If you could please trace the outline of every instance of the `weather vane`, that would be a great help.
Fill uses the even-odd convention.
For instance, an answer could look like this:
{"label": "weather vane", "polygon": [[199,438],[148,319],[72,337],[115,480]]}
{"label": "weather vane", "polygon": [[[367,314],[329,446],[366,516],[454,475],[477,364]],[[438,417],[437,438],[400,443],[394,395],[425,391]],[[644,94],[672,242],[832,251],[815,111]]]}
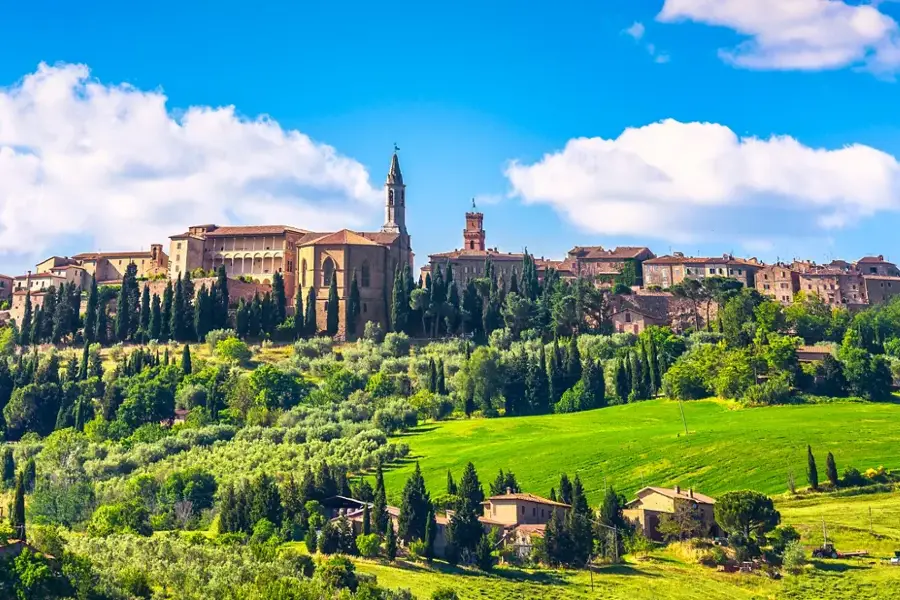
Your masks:
{"label": "weather vane", "polygon": [[472,208],[475,209],[476,209],[476,202],[474,196],[472,199]]}
{"label": "weather vane", "polygon": [[394,151],[395,153],[399,151],[400,149],[396,143],[396,141],[393,145]]}

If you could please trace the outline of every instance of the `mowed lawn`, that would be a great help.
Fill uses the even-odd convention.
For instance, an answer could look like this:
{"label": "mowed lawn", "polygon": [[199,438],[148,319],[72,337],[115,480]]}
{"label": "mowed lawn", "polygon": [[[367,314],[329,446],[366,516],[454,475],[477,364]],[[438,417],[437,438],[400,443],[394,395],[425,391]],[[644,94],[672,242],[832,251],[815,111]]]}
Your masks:
{"label": "mowed lawn", "polygon": [[806,486],[806,445],[811,444],[818,460],[820,481],[825,479],[826,452],[834,452],[840,471],[846,466],[900,468],[900,404],[838,402],[822,404],[739,409],[737,404],[710,400],[683,403],[689,434],[685,436],[679,403],[668,400],[655,400],[579,413],[529,417],[463,420],[424,424],[415,431],[396,438],[410,445],[410,459],[385,474],[389,495],[396,503],[405,481],[418,459],[431,493],[444,493],[448,468],[458,478],[467,462],[473,461],[485,487],[500,469],[513,471],[524,490],[544,495],[557,485],[561,472],[580,475],[592,504],[599,503],[605,482],[629,495],[644,485],[691,487],[711,495],[738,489],[752,489],[772,495],[786,492],[789,472],[793,472],[798,487]]}

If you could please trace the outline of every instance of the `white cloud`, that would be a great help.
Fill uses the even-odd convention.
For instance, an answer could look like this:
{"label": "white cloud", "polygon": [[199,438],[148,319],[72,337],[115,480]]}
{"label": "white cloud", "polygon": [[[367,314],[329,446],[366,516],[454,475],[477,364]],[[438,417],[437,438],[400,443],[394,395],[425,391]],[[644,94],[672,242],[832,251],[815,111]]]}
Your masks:
{"label": "white cloud", "polygon": [[282,223],[315,230],[357,226],[369,215],[376,214],[380,193],[372,187],[364,166],[297,131],[283,129],[269,118],[245,119],[236,114],[234,107],[192,107],[175,115],[166,107],[167,98],[159,91],[143,91],[127,85],[107,85],[91,79],[86,65],[42,66],[9,89],[0,89],[0,254],[38,255],[54,250],[67,235],[92,244],[80,250],[131,249],[161,241],[195,223]]}
{"label": "white cloud", "polygon": [[885,73],[896,70],[900,64],[900,29],[897,22],[871,5],[852,5],[840,0],[666,0],[656,20],[664,22],[692,21],[731,29],[749,38],[733,48],[720,50],[720,56],[726,61],[740,67],[755,69],[809,70],[831,69],[854,65],[864,65],[874,71]]}
{"label": "white cloud", "polygon": [[638,41],[644,36],[645,30],[645,26],[640,22],[634,22],[631,26],[622,32]]}
{"label": "white cloud", "polygon": [[527,203],[548,203],[578,227],[593,233],[629,235],[679,241],[702,240],[733,240],[760,247],[765,240],[780,236],[815,236],[826,230],[845,226],[863,217],[900,208],[900,165],[893,156],[861,144],[832,150],[811,148],[788,136],[775,136],[765,139],[738,136],[726,126],[710,123],[666,121],[626,130],[616,139],[586,138],[571,139],[562,150],[547,154],[534,164],[510,163],[506,171],[513,193]]}

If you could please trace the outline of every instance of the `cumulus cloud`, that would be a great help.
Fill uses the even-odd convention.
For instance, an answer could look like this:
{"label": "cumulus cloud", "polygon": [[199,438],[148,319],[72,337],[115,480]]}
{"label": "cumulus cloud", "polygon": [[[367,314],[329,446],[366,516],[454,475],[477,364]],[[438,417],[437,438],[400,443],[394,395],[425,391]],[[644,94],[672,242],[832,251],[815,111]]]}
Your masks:
{"label": "cumulus cloud", "polygon": [[41,65],[18,83],[0,91],[0,254],[39,255],[55,248],[69,235],[91,245],[81,250],[132,249],[161,241],[195,223],[282,223],[313,230],[360,226],[367,216],[377,214],[380,192],[372,188],[365,166],[296,130],[285,130],[267,116],[251,119],[239,116],[233,107],[191,107],[177,114],[167,107],[167,98],[160,90],[146,91],[126,85],[108,85],[91,79],[87,66],[66,64],[55,66]]}
{"label": "cumulus cloud", "polygon": [[627,129],[615,139],[587,138],[571,139],[563,149],[549,153],[533,164],[512,161],[505,172],[514,194],[527,203],[548,203],[579,228],[595,233],[651,237],[679,242],[733,240],[757,247],[778,236],[819,236],[822,231],[843,227],[861,218],[900,208],[900,166],[894,156],[861,144],[831,150],[807,147],[790,136],[740,137],[723,124],[668,121]]}
{"label": "cumulus cloud", "polygon": [[870,4],[851,4],[838,0],[666,0],[656,20],[669,23],[687,20],[731,29],[748,38],[735,47],[719,50],[723,60],[740,67],[754,69],[809,70],[832,69],[859,64],[877,72],[894,72],[900,65],[900,30],[896,21]]}
{"label": "cumulus cloud", "polygon": [[631,26],[622,32],[638,41],[644,36],[645,30],[645,26],[640,22],[634,22]]}

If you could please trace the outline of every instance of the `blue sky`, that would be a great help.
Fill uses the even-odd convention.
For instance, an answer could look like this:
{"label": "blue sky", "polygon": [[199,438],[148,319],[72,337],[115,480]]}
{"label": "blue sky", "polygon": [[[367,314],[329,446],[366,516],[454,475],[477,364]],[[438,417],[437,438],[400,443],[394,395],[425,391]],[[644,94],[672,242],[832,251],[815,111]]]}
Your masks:
{"label": "blue sky", "polygon": [[[146,9],[119,2],[34,0],[0,7],[0,84],[7,87],[7,112],[0,96],[0,148],[8,148],[6,167],[0,152],[0,272],[21,272],[42,255],[148,244],[198,221],[269,222],[286,220],[299,227],[377,228],[381,221],[377,197],[396,141],[408,188],[408,222],[417,259],[460,246],[463,215],[473,196],[481,197],[489,246],[559,258],[574,245],[648,245],[656,252],[756,255],[766,260],[806,255],[818,260],[881,253],[900,259],[893,246],[900,205],[900,143],[897,23],[900,5],[885,1],[847,18],[860,2],[798,0],[808,11],[748,10],[740,0],[596,0],[592,2],[326,2],[156,2]],[[207,138],[169,141],[158,118],[139,118],[136,106],[95,109],[90,83],[106,88],[130,84],[124,103],[166,98],[162,113],[177,122],[189,108],[235,106],[227,136],[214,127],[197,127]],[[34,77],[40,63],[51,65],[41,82],[65,81],[75,100],[33,108],[53,94],[33,91],[22,78]],[[281,128],[283,139],[249,131],[244,120],[266,115]],[[291,129],[315,141],[311,150],[291,141]],[[798,39],[795,25],[822,32],[811,39]],[[246,166],[248,179],[236,184],[227,173]],[[73,150],[73,145],[91,148],[90,167]],[[104,171],[111,157],[129,156],[114,171]],[[57,136],[71,128],[81,132],[63,144]],[[336,167],[323,143],[342,157]],[[368,184],[360,183],[359,164],[369,173]],[[77,64],[90,69],[67,78]],[[208,158],[230,144],[226,157]],[[741,138],[759,138],[759,144],[744,145]],[[278,193],[259,196],[259,187]],[[294,173],[291,160],[305,165]]]}

